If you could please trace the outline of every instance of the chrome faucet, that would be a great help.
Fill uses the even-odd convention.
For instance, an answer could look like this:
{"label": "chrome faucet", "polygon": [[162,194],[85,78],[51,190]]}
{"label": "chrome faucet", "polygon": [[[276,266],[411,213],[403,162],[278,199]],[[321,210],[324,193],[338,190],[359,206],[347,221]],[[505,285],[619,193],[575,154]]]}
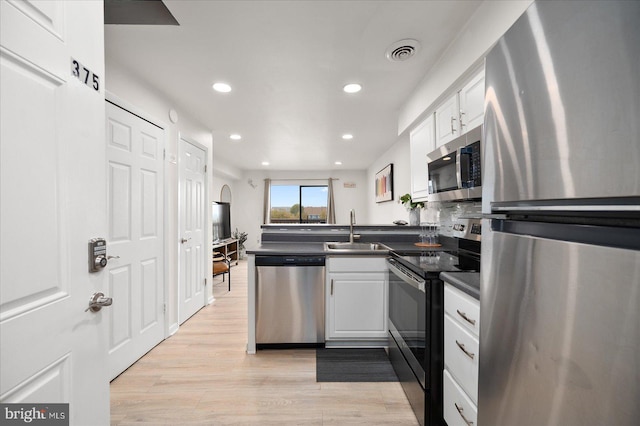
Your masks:
{"label": "chrome faucet", "polygon": [[355,215],[355,210],[351,208],[350,215],[350,228],[349,243],[353,243],[355,239],[360,237],[360,235],[354,235],[353,228],[356,222]]}

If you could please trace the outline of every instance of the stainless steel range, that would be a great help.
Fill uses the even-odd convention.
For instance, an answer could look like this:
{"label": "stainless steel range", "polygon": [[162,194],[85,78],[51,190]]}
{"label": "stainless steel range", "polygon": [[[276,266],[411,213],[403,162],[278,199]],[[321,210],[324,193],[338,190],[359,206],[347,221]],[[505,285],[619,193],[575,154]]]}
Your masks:
{"label": "stainless steel range", "polygon": [[402,253],[395,253],[388,259],[389,277],[389,357],[420,424],[425,425],[443,425],[442,406],[442,375],[444,367],[443,345],[444,323],[444,285],[439,276],[440,272],[479,271],[480,263],[480,219],[465,219],[456,224],[456,243],[451,250],[433,249]]}

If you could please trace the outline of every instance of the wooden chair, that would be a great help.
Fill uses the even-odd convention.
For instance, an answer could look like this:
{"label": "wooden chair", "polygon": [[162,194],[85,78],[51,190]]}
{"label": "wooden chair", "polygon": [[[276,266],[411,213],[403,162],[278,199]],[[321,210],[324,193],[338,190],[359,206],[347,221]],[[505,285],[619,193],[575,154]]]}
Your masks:
{"label": "wooden chair", "polygon": [[227,256],[222,253],[214,251],[213,254],[213,276],[222,274],[223,283],[225,279],[224,274],[228,274],[228,291],[230,291],[231,281],[230,277],[231,263],[231,257]]}

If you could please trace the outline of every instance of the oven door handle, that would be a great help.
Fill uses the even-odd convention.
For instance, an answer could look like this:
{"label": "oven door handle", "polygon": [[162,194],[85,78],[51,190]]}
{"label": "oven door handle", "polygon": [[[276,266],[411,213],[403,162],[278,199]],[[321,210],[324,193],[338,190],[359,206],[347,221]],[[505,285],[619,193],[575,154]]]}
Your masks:
{"label": "oven door handle", "polygon": [[406,283],[410,285],[420,291],[425,293],[425,281],[422,279],[402,271],[392,264],[388,263],[389,270],[404,281]]}

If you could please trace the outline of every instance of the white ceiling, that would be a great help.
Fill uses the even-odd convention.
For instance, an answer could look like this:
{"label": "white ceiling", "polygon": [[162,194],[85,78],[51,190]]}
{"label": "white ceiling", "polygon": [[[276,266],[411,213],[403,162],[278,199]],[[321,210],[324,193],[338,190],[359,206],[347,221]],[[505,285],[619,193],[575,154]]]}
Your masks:
{"label": "white ceiling", "polygon": [[[179,114],[189,116],[213,131],[215,161],[223,161],[241,169],[306,170],[365,170],[397,140],[397,121],[399,109],[478,7],[482,1],[246,1],[164,0],[166,5],[180,24],[176,26],[105,25],[106,61],[126,65],[127,71],[146,81],[174,103]],[[405,38],[417,39],[422,48],[410,61],[393,63],[385,58],[385,51],[392,43]],[[228,94],[215,93],[210,86],[217,81],[228,82],[234,89]],[[359,82],[364,88],[359,94],[346,94],[341,89],[347,82]],[[230,133],[241,133],[242,141],[229,140]],[[341,140],[344,133],[354,134],[352,141]],[[260,165],[262,161],[269,161],[269,166]]]}

